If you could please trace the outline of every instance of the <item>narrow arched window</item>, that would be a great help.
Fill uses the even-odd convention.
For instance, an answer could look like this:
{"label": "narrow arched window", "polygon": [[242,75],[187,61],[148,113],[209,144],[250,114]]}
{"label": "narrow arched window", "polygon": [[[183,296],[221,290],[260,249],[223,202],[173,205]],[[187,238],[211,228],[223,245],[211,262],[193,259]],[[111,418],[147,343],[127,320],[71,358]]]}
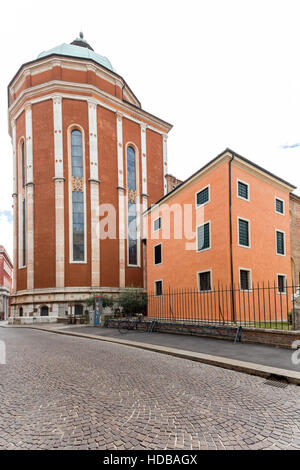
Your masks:
{"label": "narrow arched window", "polygon": [[82,134],[80,130],[76,129],[71,132],[71,143],[72,177],[72,205],[73,237],[73,261],[84,261],[84,218],[84,187],[83,178],[84,174],[83,167],[83,149]]}
{"label": "narrow arched window", "polygon": [[25,143],[23,138],[20,145],[19,166],[19,181],[18,185],[19,197],[19,244],[19,263],[20,267],[26,266],[26,192],[25,188],[26,184],[26,164]]}
{"label": "narrow arched window", "polygon": [[22,145],[22,181],[23,189],[25,186],[26,179],[25,172],[25,144],[23,140]]}
{"label": "narrow arched window", "polygon": [[135,151],[133,147],[129,146],[127,148],[127,177],[128,199],[128,265],[137,265],[137,227],[136,220],[137,216],[136,201],[137,197],[136,184],[136,162]]}

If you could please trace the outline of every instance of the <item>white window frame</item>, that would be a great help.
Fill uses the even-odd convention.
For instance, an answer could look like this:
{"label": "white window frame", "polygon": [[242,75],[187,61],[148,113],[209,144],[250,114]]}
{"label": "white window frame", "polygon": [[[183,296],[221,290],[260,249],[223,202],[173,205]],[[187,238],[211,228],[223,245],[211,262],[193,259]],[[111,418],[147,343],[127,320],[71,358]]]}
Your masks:
{"label": "white window frame", "polygon": [[[153,246],[153,261],[154,266],[158,266],[162,264],[162,243],[159,243]],[[161,262],[159,263],[155,263],[155,248],[160,245],[161,247]]]}
{"label": "white window frame", "polygon": [[[195,193],[195,206],[196,210],[201,207],[202,207],[211,202],[210,193],[211,193],[210,188],[210,184],[207,185]],[[198,205],[197,202],[197,195],[201,192],[206,189],[207,187],[208,189],[208,201],[207,201],[204,203]]]}
{"label": "white window frame", "polygon": [[[242,292],[252,292],[253,288],[252,277],[252,270],[251,268],[239,267],[239,290]],[[240,272],[242,271],[246,271],[250,273],[249,277],[249,281],[250,287],[249,289],[241,289],[241,281]]]}
{"label": "white window frame", "polygon": [[[197,289],[199,293],[206,292],[212,292],[213,288],[212,275],[212,269],[210,268],[211,269],[207,269],[199,271],[196,273],[197,277]],[[208,290],[200,290],[200,276],[198,276],[202,273],[207,273],[205,272],[210,272],[210,280],[211,288]]]}
{"label": "white window frame", "polygon": [[[153,232],[159,232],[157,231],[161,230],[161,216],[157,217],[153,222]],[[155,229],[155,222],[160,219],[160,227],[157,229]]]}
{"label": "white window frame", "polygon": [[[238,198],[248,202],[250,202],[250,184],[238,178],[237,179],[237,196]],[[246,185],[248,189],[248,198],[245,198],[239,195],[238,190],[239,182]]]}
{"label": "white window frame", "polygon": [[[196,227],[196,251],[197,253],[201,253],[207,251],[211,249],[211,220],[209,220],[197,226]],[[198,228],[203,226],[207,224],[209,224],[209,246],[210,247],[199,250],[198,247]]]}
{"label": "white window frame", "polygon": [[[278,273],[277,274],[277,293],[281,295],[284,294],[286,294],[287,280],[287,276],[286,274]],[[279,287],[278,276],[280,276],[284,277],[284,291],[282,292],[279,291]]]}
{"label": "white window frame", "polygon": [[[251,249],[251,224],[250,220],[239,216],[237,216],[237,238],[238,246],[243,248],[250,249]],[[239,220],[245,221],[248,222],[248,234],[249,244],[248,246],[240,244],[239,237]]]}
{"label": "white window frame", "polygon": [[[275,241],[276,255],[279,256],[285,257],[286,255],[286,232],[282,230],[275,228]],[[278,253],[277,248],[277,232],[283,233],[284,235],[284,254]]]}
{"label": "white window frame", "polygon": [[[274,197],[275,213],[281,215],[281,216],[285,216],[285,201],[277,196],[274,196]],[[278,200],[282,202],[283,204],[283,211],[282,213],[277,211],[276,208],[276,200]]]}
{"label": "white window frame", "polygon": [[[163,280],[161,279],[157,279],[159,280],[155,280],[154,283],[154,296],[157,297],[162,297],[163,293]],[[156,284],[157,282],[161,282],[162,288],[162,293],[161,295],[157,295],[156,290]]]}
{"label": "white window frame", "polygon": [[[86,190],[87,192],[86,179],[86,169],[85,167],[86,163],[85,142],[85,132],[83,128],[79,124],[75,123],[68,127],[67,132],[67,139],[68,161],[68,183],[69,215],[69,264],[75,264],[82,265],[87,264],[87,200]],[[71,136],[73,130],[79,130],[82,134],[82,146],[83,168],[83,190],[84,212],[84,260],[80,261],[77,261],[72,258],[74,257],[73,250],[73,207],[72,196],[73,192],[72,185],[72,153]]]}
{"label": "white window frame", "polygon": [[[138,205],[140,204],[140,194],[139,185],[140,171],[139,160],[140,156],[139,150],[136,144],[132,141],[128,141],[125,146],[125,157],[126,179],[126,203],[125,214],[126,226],[125,224],[126,229],[127,261],[127,267],[137,268],[141,268],[141,244],[140,221],[140,213],[138,209]],[[127,180],[128,182],[127,167],[127,153],[128,147],[133,147],[135,154],[136,176],[136,192],[137,196],[136,201],[136,225],[137,229],[136,234],[137,240],[137,264],[129,264],[129,254],[128,231],[128,185]]]}

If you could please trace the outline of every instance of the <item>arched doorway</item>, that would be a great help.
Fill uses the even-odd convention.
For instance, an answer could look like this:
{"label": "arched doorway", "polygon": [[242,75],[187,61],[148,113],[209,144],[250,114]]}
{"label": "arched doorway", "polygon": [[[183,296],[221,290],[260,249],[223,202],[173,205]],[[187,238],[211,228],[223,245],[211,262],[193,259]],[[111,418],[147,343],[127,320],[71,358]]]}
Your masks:
{"label": "arched doorway", "polygon": [[40,315],[43,316],[48,316],[49,314],[49,310],[48,306],[43,306],[41,307],[41,311]]}
{"label": "arched doorway", "polygon": [[19,312],[19,316],[22,317],[23,315],[23,307],[20,307]]}

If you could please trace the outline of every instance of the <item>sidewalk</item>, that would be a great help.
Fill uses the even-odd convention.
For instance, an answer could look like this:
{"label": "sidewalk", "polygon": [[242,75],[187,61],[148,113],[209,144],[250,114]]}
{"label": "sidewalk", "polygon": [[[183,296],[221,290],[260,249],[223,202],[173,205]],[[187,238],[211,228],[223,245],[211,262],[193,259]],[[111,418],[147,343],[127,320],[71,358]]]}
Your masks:
{"label": "sidewalk", "polygon": [[100,328],[83,325],[68,325],[51,324],[47,325],[15,327],[19,328],[31,328],[61,334],[81,337],[111,342],[161,353],[209,364],[242,372],[265,377],[282,377],[292,383],[300,384],[300,364],[296,365],[292,363],[293,350],[288,349],[262,345],[239,343],[234,344],[233,341],[175,334],[159,333],[147,333],[135,331],[129,331],[125,334],[120,334],[117,329]]}

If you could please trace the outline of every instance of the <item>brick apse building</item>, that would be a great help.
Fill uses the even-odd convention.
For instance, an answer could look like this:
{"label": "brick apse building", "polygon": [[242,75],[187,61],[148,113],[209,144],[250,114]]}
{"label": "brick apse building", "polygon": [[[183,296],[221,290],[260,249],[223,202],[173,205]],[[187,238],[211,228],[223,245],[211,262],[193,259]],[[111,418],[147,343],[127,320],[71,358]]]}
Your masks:
{"label": "brick apse building", "polygon": [[[94,52],[81,34],[72,44],[63,44],[40,54],[36,60],[22,65],[8,86],[9,116],[9,132],[12,139],[14,174],[13,205],[14,227],[14,277],[12,301],[13,316],[30,317],[46,317],[48,321],[72,312],[78,314],[82,313],[85,299],[95,292],[117,293],[121,289],[133,286],[143,289],[145,280],[144,248],[141,239],[141,221],[139,206],[144,210],[167,192],[167,135],[172,126],[142,109],[140,102],[122,77],[116,73],[108,59]],[[104,203],[115,209],[115,236],[101,237],[101,216],[108,216],[101,208]]]}

